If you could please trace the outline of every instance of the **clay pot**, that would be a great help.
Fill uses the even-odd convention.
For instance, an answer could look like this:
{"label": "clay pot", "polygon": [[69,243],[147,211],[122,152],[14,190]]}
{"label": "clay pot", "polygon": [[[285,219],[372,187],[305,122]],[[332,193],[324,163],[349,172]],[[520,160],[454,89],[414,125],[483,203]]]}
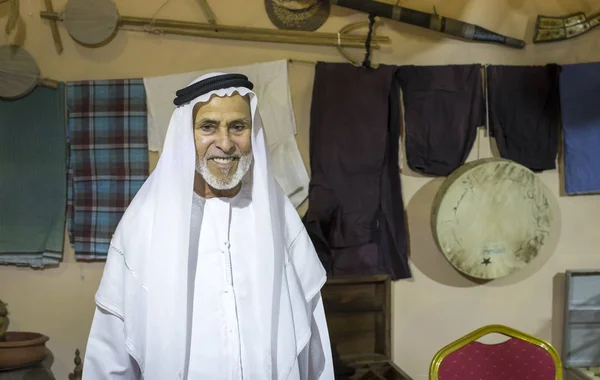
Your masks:
{"label": "clay pot", "polygon": [[13,369],[35,364],[42,361],[46,355],[47,351],[44,343],[50,339],[46,336],[38,333],[24,332],[6,332],[6,342],[0,342],[0,370]]}

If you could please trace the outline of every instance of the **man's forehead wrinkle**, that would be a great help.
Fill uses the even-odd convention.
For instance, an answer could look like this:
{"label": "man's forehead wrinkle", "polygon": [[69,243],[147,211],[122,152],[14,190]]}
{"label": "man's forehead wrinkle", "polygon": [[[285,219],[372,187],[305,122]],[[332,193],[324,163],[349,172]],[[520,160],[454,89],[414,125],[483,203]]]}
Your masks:
{"label": "man's forehead wrinkle", "polygon": [[217,125],[221,123],[217,120],[204,118],[201,118],[194,123],[197,124],[204,124]]}
{"label": "man's forehead wrinkle", "polygon": [[245,118],[250,118],[250,114],[246,112],[237,111],[231,110],[218,111],[214,110],[201,110],[197,114],[198,117],[215,119],[216,118],[220,118],[224,116],[230,119],[236,118],[240,119]]}

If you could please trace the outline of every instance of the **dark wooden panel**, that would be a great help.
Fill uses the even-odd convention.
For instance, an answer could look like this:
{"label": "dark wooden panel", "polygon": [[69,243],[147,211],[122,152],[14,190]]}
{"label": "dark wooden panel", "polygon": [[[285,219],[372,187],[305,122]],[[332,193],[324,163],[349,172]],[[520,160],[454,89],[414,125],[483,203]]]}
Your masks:
{"label": "dark wooden panel", "polygon": [[367,314],[335,315],[328,317],[328,323],[331,340],[336,347],[340,355],[355,354],[369,352],[376,352],[376,332],[373,328],[375,321],[375,315],[371,313]]}
{"label": "dark wooden panel", "polygon": [[384,355],[388,357],[391,355],[390,330],[391,323],[390,318],[390,282],[387,276],[362,276],[358,277],[338,277],[329,279],[322,291],[326,314],[332,342],[337,348],[341,355],[364,353],[368,352]]}
{"label": "dark wooden panel", "polygon": [[388,277],[384,275],[378,276],[356,276],[334,277],[329,279],[323,288],[321,293],[323,297],[330,337],[332,344],[336,349],[342,361],[356,370],[355,374],[345,380],[411,380],[408,376],[391,362],[391,283]]}
{"label": "dark wooden panel", "polygon": [[356,370],[356,373],[348,380],[411,380],[408,376],[388,361],[387,363],[358,364],[353,366]]}

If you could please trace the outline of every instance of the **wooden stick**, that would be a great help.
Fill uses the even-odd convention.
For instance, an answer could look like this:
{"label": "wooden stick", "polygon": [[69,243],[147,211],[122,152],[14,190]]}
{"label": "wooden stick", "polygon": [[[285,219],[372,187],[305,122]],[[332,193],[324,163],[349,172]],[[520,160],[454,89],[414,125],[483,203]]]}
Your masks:
{"label": "wooden stick", "polygon": [[197,0],[199,3],[204,13],[208,23],[211,24],[215,24],[216,22],[216,18],[214,13],[208,3],[207,0]]}
{"label": "wooden stick", "polygon": [[[129,25],[144,26],[150,24],[158,27],[162,26],[167,27],[185,28],[205,30],[209,30],[219,32],[224,31],[248,33],[246,32],[253,32],[279,36],[282,35],[300,37],[337,39],[337,33],[314,32],[291,30],[270,29],[264,28],[247,27],[199,23],[175,20],[159,19],[155,19],[127,16],[120,16],[120,22],[124,25]],[[357,35],[343,34],[342,38],[358,41],[366,41],[367,35]],[[391,39],[386,36],[373,36],[371,41],[382,43],[390,43]]]}
{"label": "wooden stick", "polygon": [[[340,33],[338,38],[338,33],[328,33],[287,30],[280,30],[211,24],[190,22],[174,20],[142,18],[141,17],[121,16],[118,22],[122,25],[145,27],[154,27],[160,32],[173,34],[225,39],[298,44],[364,48],[367,35],[353,35]],[[62,17],[59,13],[42,11],[39,16],[44,19],[62,21]],[[389,37],[375,36],[371,39],[374,43],[370,46],[374,49],[381,48],[376,42],[387,43],[391,41]]]}
{"label": "wooden stick", "polygon": [[39,83],[40,86],[54,89],[58,88],[58,81],[48,78],[40,78]]}
{"label": "wooden stick", "polygon": [[[168,34],[225,39],[230,39],[248,41],[270,42],[296,44],[304,44],[322,46],[338,46],[337,38],[328,40],[324,38],[309,39],[305,37],[271,35],[255,33],[245,33],[229,31],[217,32],[206,30],[185,29],[174,27],[160,27],[158,31]],[[364,42],[356,41],[351,41],[340,39],[340,46],[345,47],[364,48]],[[373,44],[370,46],[374,49],[379,49],[380,45]]]}
{"label": "wooden stick", "polygon": [[[53,38],[56,50],[57,50],[58,54],[61,54],[63,50],[63,47],[61,39],[59,33],[56,20],[49,20]],[[49,12],[54,12],[53,7],[51,0],[45,0],[46,10]]]}

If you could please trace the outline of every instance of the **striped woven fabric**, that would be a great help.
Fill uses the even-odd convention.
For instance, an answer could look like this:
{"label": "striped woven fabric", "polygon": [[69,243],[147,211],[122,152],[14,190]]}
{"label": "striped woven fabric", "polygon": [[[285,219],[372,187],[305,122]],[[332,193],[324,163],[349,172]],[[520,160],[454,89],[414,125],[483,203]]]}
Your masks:
{"label": "striped woven fabric", "polygon": [[67,83],[68,139],[70,147],[68,179],[68,225],[69,236],[74,247],[76,258],[80,260],[102,260],[106,258],[111,237],[124,212],[143,183],[147,179],[149,170],[148,155],[146,94],[142,78],[121,80],[80,81]]}

